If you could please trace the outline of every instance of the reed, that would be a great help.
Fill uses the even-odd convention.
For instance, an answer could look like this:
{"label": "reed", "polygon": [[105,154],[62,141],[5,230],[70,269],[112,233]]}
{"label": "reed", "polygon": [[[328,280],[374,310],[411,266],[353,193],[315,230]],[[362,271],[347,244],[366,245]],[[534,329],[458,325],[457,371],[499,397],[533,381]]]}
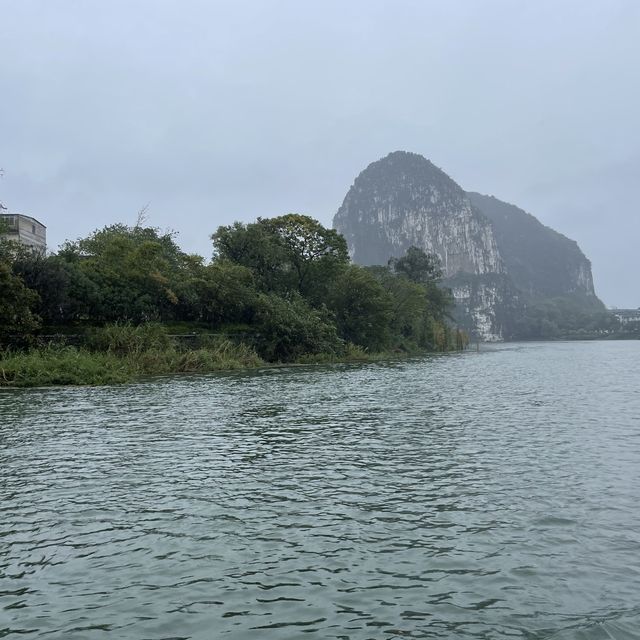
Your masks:
{"label": "reed", "polygon": [[60,385],[101,385],[125,382],[131,378],[131,372],[127,363],[113,354],[103,353],[92,353],[72,347],[50,346],[28,352],[6,352],[0,355],[0,386],[29,387]]}
{"label": "reed", "polygon": [[196,348],[181,348],[162,326],[149,324],[137,326],[127,325],[113,325],[92,331],[87,338],[86,346],[81,348],[57,344],[52,344],[28,351],[16,351],[0,352],[0,386],[26,387],[58,385],[101,385],[127,382],[143,376],[176,373],[204,373],[261,366],[265,363],[250,346],[223,338],[213,337],[203,341],[203,345]]}

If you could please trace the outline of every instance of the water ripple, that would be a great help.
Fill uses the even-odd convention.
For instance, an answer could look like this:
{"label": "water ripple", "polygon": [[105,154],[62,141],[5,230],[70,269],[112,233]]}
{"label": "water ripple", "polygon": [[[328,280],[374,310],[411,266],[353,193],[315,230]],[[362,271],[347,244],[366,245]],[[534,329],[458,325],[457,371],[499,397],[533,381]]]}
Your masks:
{"label": "water ripple", "polygon": [[305,637],[350,640],[421,638],[623,639],[640,637],[640,512],[637,508],[640,483],[640,342],[501,345],[481,352],[384,364],[296,368],[159,380],[112,388],[11,390],[0,391],[0,638],[22,636],[90,640],[107,637],[150,640],[228,638],[291,639]]}

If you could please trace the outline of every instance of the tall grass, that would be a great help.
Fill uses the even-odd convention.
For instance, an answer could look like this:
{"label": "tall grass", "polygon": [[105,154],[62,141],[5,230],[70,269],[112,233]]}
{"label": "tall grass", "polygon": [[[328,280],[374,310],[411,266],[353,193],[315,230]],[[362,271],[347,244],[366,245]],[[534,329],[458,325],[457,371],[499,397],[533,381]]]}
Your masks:
{"label": "tall grass", "polygon": [[342,352],[338,354],[334,353],[306,354],[299,357],[295,360],[296,364],[312,364],[351,363],[360,363],[374,362],[387,359],[391,359],[398,356],[398,352],[385,351],[381,352],[371,352],[360,346],[347,342]]}
{"label": "tall grass", "polygon": [[161,325],[151,324],[136,326],[125,324],[108,326],[90,331],[84,348],[56,345],[50,345],[26,352],[0,352],[0,386],[97,385],[126,382],[142,376],[175,373],[204,373],[222,370],[255,367],[264,364],[252,348],[223,338],[212,337],[202,341],[198,348],[182,348]]}
{"label": "tall grass", "polygon": [[131,377],[131,372],[127,363],[113,354],[103,353],[92,353],[72,347],[50,346],[25,353],[17,352],[0,354],[0,386],[27,387],[57,385],[100,385],[127,382]]}
{"label": "tall grass", "polygon": [[130,323],[116,323],[100,328],[90,330],[87,334],[86,346],[91,350],[110,353],[123,356],[135,356],[150,351],[167,351],[176,347],[175,341],[171,339],[165,327],[158,323],[149,323],[134,325]]}

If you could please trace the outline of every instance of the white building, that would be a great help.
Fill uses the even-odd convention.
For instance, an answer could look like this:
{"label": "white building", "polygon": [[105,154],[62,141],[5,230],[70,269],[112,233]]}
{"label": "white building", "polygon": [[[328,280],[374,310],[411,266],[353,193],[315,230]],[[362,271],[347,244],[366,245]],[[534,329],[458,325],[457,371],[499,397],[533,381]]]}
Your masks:
{"label": "white building", "polygon": [[1,237],[19,242],[22,244],[31,248],[35,251],[44,254],[46,251],[46,226],[41,223],[33,217],[20,214],[0,213],[0,229],[2,232]]}
{"label": "white building", "polygon": [[640,323],[640,308],[636,309],[615,309],[612,311],[613,315],[617,318],[622,325],[627,325],[633,323]]}

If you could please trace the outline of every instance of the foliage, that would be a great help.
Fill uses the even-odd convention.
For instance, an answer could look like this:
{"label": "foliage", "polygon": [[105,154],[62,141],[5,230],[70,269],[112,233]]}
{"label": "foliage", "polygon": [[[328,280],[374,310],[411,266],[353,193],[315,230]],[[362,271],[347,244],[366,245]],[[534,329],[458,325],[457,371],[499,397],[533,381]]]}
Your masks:
{"label": "foliage", "polygon": [[417,344],[421,344],[421,337],[424,333],[424,323],[429,316],[428,309],[427,292],[425,286],[409,279],[403,275],[398,275],[389,268],[381,267],[369,267],[369,271],[376,279],[387,293],[391,302],[391,325],[396,336],[402,339],[412,340]]}
{"label": "foliage", "polygon": [[8,264],[0,262],[0,344],[11,340],[13,336],[25,337],[29,335],[39,327],[39,317],[33,312],[39,296],[33,291],[27,288],[22,280],[13,274]]}
{"label": "foliage", "polygon": [[238,344],[226,339],[218,339],[206,348],[185,351],[180,354],[172,371],[187,373],[201,373],[222,370],[226,370],[260,366],[264,363],[253,348],[243,343]]}
{"label": "foliage", "polygon": [[396,274],[403,275],[414,283],[426,284],[435,281],[439,281],[442,277],[441,263],[439,257],[434,254],[428,254],[417,247],[413,246],[409,248],[404,256],[400,258],[391,258],[389,261],[389,267]]}
{"label": "foliage", "polygon": [[345,270],[335,282],[328,297],[327,304],[334,314],[339,335],[345,340],[366,349],[374,351],[388,348],[391,338],[392,298],[370,272],[353,264]]}
{"label": "foliage", "polygon": [[579,293],[569,296],[560,296],[553,298],[534,300],[525,303],[525,309],[513,319],[512,338],[525,340],[534,339],[556,339],[605,337],[620,330],[617,322],[611,313],[601,308],[599,301],[594,304]]}
{"label": "foliage", "polygon": [[194,316],[200,320],[215,326],[226,324],[241,323],[249,321],[257,299],[254,274],[250,269],[244,266],[221,260],[203,268],[197,279],[192,282],[192,289],[195,293]]}
{"label": "foliage", "polygon": [[252,347],[222,338],[213,338],[207,345],[196,349],[182,348],[170,337],[164,327],[152,324],[136,327],[129,325],[111,325],[93,333],[88,341],[88,348],[52,344],[25,352],[19,351],[0,352],[0,386],[89,385],[110,384],[126,382],[141,376],[174,373],[205,373],[215,371],[260,366],[263,362]]}
{"label": "foliage", "polygon": [[80,286],[80,275],[74,272],[75,267],[56,256],[46,257],[38,253],[30,253],[17,256],[13,263],[13,272],[20,277],[27,287],[38,294],[37,311],[44,324],[49,325],[63,323],[67,320],[78,316],[83,305],[79,300],[86,301],[91,299],[97,295],[90,296],[86,290],[86,281],[84,288]]}
{"label": "foliage", "polygon": [[371,352],[362,347],[350,343],[346,343],[341,353],[337,354],[329,354],[325,353],[315,354],[304,354],[296,360],[296,364],[323,364],[346,363],[367,363],[376,362],[398,358],[398,351],[383,351]]}
{"label": "foliage", "polygon": [[398,346],[408,350],[418,348],[434,350],[443,350],[451,347],[451,334],[447,321],[449,310],[453,303],[450,292],[441,286],[442,271],[437,257],[430,255],[415,247],[411,247],[403,258],[392,258],[386,267],[368,267],[369,272],[374,276],[391,299],[391,320],[390,324]]}
{"label": "foliage", "polygon": [[416,247],[410,247],[402,258],[392,258],[389,262],[389,269],[397,275],[405,277],[412,282],[424,286],[429,311],[432,315],[442,321],[445,317],[449,317],[448,311],[453,305],[453,299],[450,291],[441,285],[443,274],[439,257],[434,254],[429,254]]}
{"label": "foliage", "polygon": [[181,252],[170,233],[161,234],[156,228],[133,227],[117,224],[95,232],[86,238],[65,244],[58,255],[65,261],[77,268],[71,271],[85,293],[85,317],[91,317],[99,321],[116,321],[129,320],[137,322],[168,319],[174,317],[184,283],[183,272],[188,264],[188,257]]}
{"label": "foliage", "polygon": [[303,295],[308,297],[315,292],[326,290],[326,286],[349,261],[346,240],[334,230],[325,228],[317,221],[309,217],[297,214],[288,214],[276,218],[258,221],[272,234],[277,238],[284,251],[287,263],[287,270],[293,272],[293,287]]}
{"label": "foliage", "polygon": [[277,236],[269,231],[265,224],[258,222],[248,224],[237,222],[232,225],[220,227],[211,237],[214,245],[214,257],[216,262],[226,262],[244,267],[250,271],[254,276],[260,289],[267,291],[284,291],[289,287],[290,276],[286,259],[285,249]]}
{"label": "foliage", "polygon": [[274,294],[260,294],[256,307],[254,321],[257,333],[256,348],[260,356],[269,361],[282,362],[293,361],[304,354],[339,353],[341,346],[335,327],[327,313],[310,307],[300,295],[292,294],[288,301]]}
{"label": "foliage", "polygon": [[304,296],[319,298],[319,293],[325,290],[329,282],[348,262],[348,254],[345,239],[334,230],[325,228],[318,222],[310,217],[297,214],[288,214],[277,218],[267,219],[258,218],[257,222],[248,224],[238,223],[218,229],[212,236],[216,261],[227,261],[246,267],[254,273],[259,287],[266,292],[284,293],[293,290]]}
{"label": "foliage", "polygon": [[[453,333],[443,320],[450,299],[440,290],[438,261],[416,249],[385,267],[367,269],[350,264],[344,237],[308,216],[291,214],[221,227],[213,234],[214,258],[208,265],[201,257],[182,253],[172,234],[141,226],[112,225],[63,246],[56,255],[43,256],[0,241],[0,340],[15,347],[26,347],[28,335],[34,333],[32,343],[42,345],[30,352],[16,352],[3,356],[4,372],[3,384],[26,384],[29,377],[34,384],[89,384],[127,380],[137,376],[175,372],[199,372],[272,363],[369,359],[386,350],[411,351],[417,348],[454,348]],[[46,345],[52,334],[66,336],[64,345]],[[169,334],[168,326],[188,335],[183,339]],[[39,316],[44,324],[39,336]]]}

